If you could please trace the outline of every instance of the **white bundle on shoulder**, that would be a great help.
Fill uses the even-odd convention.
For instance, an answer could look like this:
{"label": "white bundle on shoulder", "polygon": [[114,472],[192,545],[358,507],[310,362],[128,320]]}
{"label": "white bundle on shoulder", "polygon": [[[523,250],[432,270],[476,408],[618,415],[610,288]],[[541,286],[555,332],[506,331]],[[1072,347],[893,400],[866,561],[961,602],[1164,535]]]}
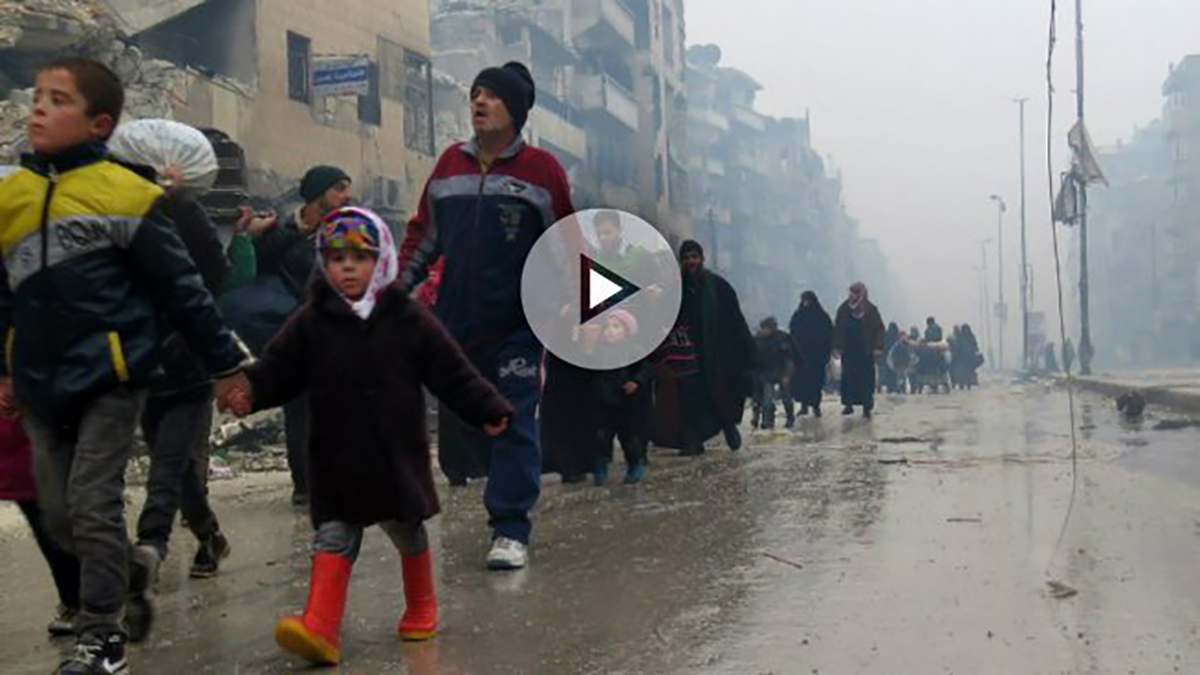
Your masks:
{"label": "white bundle on shoulder", "polygon": [[166,119],[142,119],[119,125],[108,144],[109,151],[114,158],[125,163],[146,166],[154,169],[164,187],[182,187],[202,194],[210,189],[215,181],[219,168],[214,148],[202,132],[186,124]]}

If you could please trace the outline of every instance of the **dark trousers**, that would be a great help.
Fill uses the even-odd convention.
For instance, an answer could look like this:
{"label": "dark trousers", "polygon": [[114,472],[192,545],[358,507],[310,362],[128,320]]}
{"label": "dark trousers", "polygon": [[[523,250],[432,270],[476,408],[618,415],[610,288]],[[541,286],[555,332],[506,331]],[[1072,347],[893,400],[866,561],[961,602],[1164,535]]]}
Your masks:
{"label": "dark trousers", "polygon": [[134,431],[140,419],[146,392],[121,386],[93,399],[84,409],[73,434],[32,416],[25,417],[24,426],[32,444],[34,469],[39,502],[47,532],[62,548],[75,554],[79,561],[81,611],[77,624],[80,633],[123,633],[124,606],[128,588],[129,545],[124,514],[125,472],[131,454]]}
{"label": "dark trousers", "polygon": [[166,396],[152,396],[148,399],[142,422],[144,435],[150,447],[150,469],[147,484],[147,498],[138,522],[138,543],[150,545],[157,549],[161,558],[165,558],[176,513],[181,511],[196,539],[203,541],[219,531],[219,523],[208,502],[207,476],[210,451],[209,438],[212,420],[212,387],[208,387],[196,392]]}
{"label": "dark trousers", "polygon": [[790,390],[779,382],[770,380],[765,377],[757,381],[758,389],[756,400],[759,413],[761,417],[761,424],[763,428],[771,428],[775,425],[776,400],[781,400],[789,425],[794,419],[794,406]]}
{"label": "dark trousers", "polygon": [[701,373],[677,378],[677,387],[680,416],[680,433],[684,452],[703,452],[705,441],[728,426],[724,421],[718,421],[718,414],[705,378]]}
{"label": "dark trousers", "polygon": [[541,480],[541,453],[537,435],[536,412],[540,401],[543,348],[531,332],[526,330],[469,351],[468,356],[477,369],[493,384],[514,409],[514,416],[507,431],[490,441],[488,482],[484,493],[484,502],[489,514],[489,524],[496,535],[528,544],[532,528],[529,514],[540,496]]}
{"label": "dark trousers", "polygon": [[307,448],[310,431],[309,395],[305,394],[283,406],[287,459],[295,493],[305,494],[309,493],[307,454]]}
{"label": "dark trousers", "polygon": [[612,461],[614,440],[619,440],[627,464],[631,467],[645,461],[647,454],[647,415],[642,413],[640,400],[621,407],[602,404],[597,407],[596,412],[598,426],[596,434],[596,458],[597,466],[605,466]]}
{"label": "dark trousers", "polygon": [[80,566],[77,558],[62,547],[52,538],[46,529],[41,512],[35,500],[19,500],[17,504],[27,521],[39,548],[50,569],[51,575],[57,590],[60,603],[64,606],[77,609],[80,603]]}

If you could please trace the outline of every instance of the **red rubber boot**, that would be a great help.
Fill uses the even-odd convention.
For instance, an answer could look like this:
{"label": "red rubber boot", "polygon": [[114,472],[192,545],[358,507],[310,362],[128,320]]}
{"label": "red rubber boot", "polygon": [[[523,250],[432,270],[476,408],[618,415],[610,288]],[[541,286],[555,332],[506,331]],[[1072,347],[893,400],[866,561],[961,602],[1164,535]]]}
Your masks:
{"label": "red rubber boot", "polygon": [[318,553],[313,556],[308,602],[303,617],[288,616],[280,619],[276,626],[275,637],[280,647],[315,664],[334,665],[340,662],[340,625],[344,612],[352,563],[346,558],[330,553]]}
{"label": "red rubber boot", "polygon": [[397,628],[402,639],[406,641],[420,641],[432,639],[438,633],[438,609],[434,582],[431,550],[427,549],[418,556],[408,557],[402,556],[402,567],[406,608]]}

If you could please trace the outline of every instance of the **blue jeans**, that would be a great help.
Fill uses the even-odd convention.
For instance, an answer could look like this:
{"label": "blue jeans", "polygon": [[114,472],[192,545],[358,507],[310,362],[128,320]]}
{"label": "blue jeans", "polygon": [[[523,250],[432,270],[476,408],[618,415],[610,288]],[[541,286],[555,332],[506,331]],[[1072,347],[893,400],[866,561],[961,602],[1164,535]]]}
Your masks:
{"label": "blue jeans", "polygon": [[504,537],[528,544],[532,528],[529,514],[540,496],[541,478],[541,453],[537,434],[536,413],[540,401],[543,348],[531,331],[524,330],[492,343],[472,349],[468,355],[473,364],[498,390],[514,409],[514,416],[508,429],[490,442],[488,481],[484,496],[484,502],[489,514],[489,526],[493,529],[495,537]]}

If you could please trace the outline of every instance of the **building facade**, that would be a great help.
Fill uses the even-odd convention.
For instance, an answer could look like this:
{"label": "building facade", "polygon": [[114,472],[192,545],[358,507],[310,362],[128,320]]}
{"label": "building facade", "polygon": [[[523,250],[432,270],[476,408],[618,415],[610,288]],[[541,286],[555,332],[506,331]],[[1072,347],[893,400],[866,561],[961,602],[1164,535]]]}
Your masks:
{"label": "building facade", "polygon": [[[338,164],[352,176],[361,200],[398,221],[412,212],[436,153],[428,0],[342,0],[331,15],[331,4],[320,0],[180,0],[151,4],[126,0],[107,2],[75,2],[75,16],[47,13],[62,29],[41,38],[25,30],[16,47],[27,50],[33,62],[64,51],[94,55],[112,65],[128,86],[128,118],[156,116],[174,118],[198,127],[218,129],[243,148],[250,165],[251,192],[272,196],[293,187],[306,169],[315,164]],[[363,95],[322,96],[313,88],[313,74],[331,58],[358,57],[368,69]],[[27,67],[10,69],[14,89],[32,84],[30,67],[14,59],[8,62]]]}
{"label": "building facade", "polygon": [[[1091,276],[1091,309],[1100,363],[1118,367],[1147,367],[1176,365],[1200,360],[1200,232],[1200,211],[1196,207],[1200,184],[1200,92],[1200,55],[1193,55],[1172,66],[1162,88],[1164,101],[1162,117],[1137,130],[1128,141],[1102,150],[1099,158],[1109,180],[1109,187],[1090,192],[1089,237],[1089,265]],[[1078,274],[1077,237],[1072,237],[1072,277]]]}
{"label": "building facade", "polygon": [[[671,239],[678,240],[692,234],[686,171],[686,98],[684,86],[684,23],[682,2],[674,0],[513,0],[504,3],[475,0],[435,1],[432,28],[435,68],[466,88],[481,69],[516,59],[529,67],[537,86],[537,101],[525,133],[528,141],[557,155],[571,179],[576,206],[582,209],[603,206],[627,210],[654,224]],[[445,125],[469,132],[469,124]],[[460,115],[465,119],[468,110],[464,104]]]}
{"label": "building facade", "polygon": [[775,118],[756,111],[755,100],[762,86],[746,72],[720,65],[721,50],[712,44],[688,49],[687,93],[692,211],[698,236],[705,244],[713,265],[735,283],[749,318],[773,315],[787,320],[804,290],[814,290],[826,303],[834,307],[854,280],[864,280],[876,289],[877,300],[887,298],[887,267],[877,241],[860,239],[858,223],[848,213],[843,202],[841,177],[831,173],[811,142],[811,118]]}

